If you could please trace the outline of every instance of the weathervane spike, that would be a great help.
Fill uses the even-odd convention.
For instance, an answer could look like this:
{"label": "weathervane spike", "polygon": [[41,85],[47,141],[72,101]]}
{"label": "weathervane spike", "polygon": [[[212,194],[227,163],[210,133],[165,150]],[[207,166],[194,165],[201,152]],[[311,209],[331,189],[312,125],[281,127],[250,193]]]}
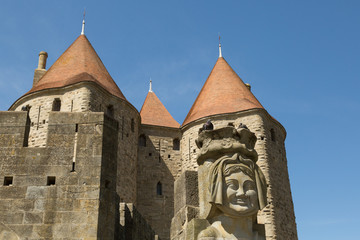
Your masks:
{"label": "weathervane spike", "polygon": [[82,35],[86,34],[84,33],[85,29],[85,8],[84,10],[83,19],[82,24],[82,28],[81,35]]}
{"label": "weathervane spike", "polygon": [[221,40],[220,42],[221,37],[220,36],[220,32],[219,34],[219,58],[223,57],[222,56],[221,45]]}
{"label": "weathervane spike", "polygon": [[150,77],[149,91],[149,92],[153,92],[152,89],[152,81]]}

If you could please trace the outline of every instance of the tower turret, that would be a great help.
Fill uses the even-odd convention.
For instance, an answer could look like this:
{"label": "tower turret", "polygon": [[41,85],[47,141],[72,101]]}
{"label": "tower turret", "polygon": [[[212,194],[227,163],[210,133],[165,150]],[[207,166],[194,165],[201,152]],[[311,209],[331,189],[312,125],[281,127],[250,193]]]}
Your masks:
{"label": "tower turret", "polygon": [[[228,126],[238,126],[244,124],[256,135],[257,139],[255,148],[259,155],[258,165],[264,173],[269,189],[267,194],[268,204],[258,214],[257,221],[261,224],[265,224],[266,234],[266,239],[297,239],[297,233],[289,180],[287,168],[287,164],[284,141],[286,136],[286,132],[283,126],[268,113],[250,90],[250,85],[243,82],[222,56],[220,42],[219,44],[219,57],[217,61],[184,121],[181,128],[182,132],[181,146],[182,152],[182,172],[197,169],[196,158],[199,150],[195,143],[197,133],[204,123],[210,119],[216,129]],[[202,214],[200,210],[200,218],[206,218]]]}

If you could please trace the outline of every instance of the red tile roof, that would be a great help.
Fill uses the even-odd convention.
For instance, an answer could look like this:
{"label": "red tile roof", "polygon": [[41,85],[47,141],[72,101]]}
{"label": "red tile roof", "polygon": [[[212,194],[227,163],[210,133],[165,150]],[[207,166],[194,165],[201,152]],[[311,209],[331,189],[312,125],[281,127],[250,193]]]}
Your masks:
{"label": "red tile roof", "polygon": [[66,86],[81,82],[87,81],[96,83],[113,95],[122,99],[126,100],[126,99],[106,69],[104,65],[89,41],[85,35],[80,35],[72,44],[56,61],[32,89],[24,95],[46,89],[57,88]]}
{"label": "red tile roof", "polygon": [[141,118],[141,123],[143,124],[161,126],[176,128],[180,128],[180,125],[171,115],[159,99],[154,92],[148,92],[148,93],[145,100],[140,112]]}
{"label": "red tile roof", "polygon": [[264,108],[261,104],[246,86],[240,78],[225,60],[224,58],[220,57],[217,61],[209,76],[199,94],[183,123],[182,126],[203,117],[221,114],[237,112],[257,108]]}

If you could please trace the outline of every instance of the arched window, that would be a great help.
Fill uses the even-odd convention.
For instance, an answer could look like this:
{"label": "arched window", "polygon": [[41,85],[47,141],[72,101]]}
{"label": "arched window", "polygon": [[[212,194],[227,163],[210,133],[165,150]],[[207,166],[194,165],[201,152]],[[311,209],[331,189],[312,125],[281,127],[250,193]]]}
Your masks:
{"label": "arched window", "polygon": [[131,131],[134,132],[135,128],[135,124],[134,119],[131,119]]}
{"label": "arched window", "polygon": [[275,142],[276,140],[275,133],[274,129],[271,129],[270,132],[271,136],[271,140]]}
{"label": "arched window", "polygon": [[138,145],[144,147],[146,147],[146,136],[143,134],[142,133],[139,137],[139,140]]}
{"label": "arched window", "polygon": [[60,111],[61,107],[61,102],[60,98],[56,98],[53,100],[52,111]]}
{"label": "arched window", "polygon": [[107,108],[107,112],[106,112],[108,116],[113,117],[114,115],[114,109],[113,105],[108,105]]}
{"label": "arched window", "polygon": [[173,139],[173,150],[180,150],[180,142],[178,138],[174,138],[176,139]]}
{"label": "arched window", "polygon": [[156,191],[157,195],[161,196],[162,194],[162,185],[160,181],[157,183]]}

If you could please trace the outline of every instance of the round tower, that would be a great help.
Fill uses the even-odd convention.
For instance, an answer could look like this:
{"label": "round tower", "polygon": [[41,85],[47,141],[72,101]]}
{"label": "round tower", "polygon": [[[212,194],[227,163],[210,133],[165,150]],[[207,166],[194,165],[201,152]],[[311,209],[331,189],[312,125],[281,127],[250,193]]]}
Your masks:
{"label": "round tower", "polygon": [[[55,62],[49,70],[45,70],[47,53],[40,51],[38,68],[35,70],[34,81],[32,88],[15,102],[9,109],[11,111],[28,111],[29,122],[28,147],[47,147],[48,140],[49,116],[52,112],[67,112],[74,113],[103,112],[108,117],[114,119],[117,123],[117,159],[117,191],[120,197],[120,201],[131,202],[136,202],[136,172],[138,129],[140,124],[140,115],[136,108],[128,102],[117,85],[114,81],[89,41],[85,34],[81,34],[71,45]],[[88,123],[79,121],[79,125]],[[87,122],[93,122],[89,118]]]}
{"label": "round tower", "polygon": [[181,136],[180,125],[171,115],[152,89],[150,79],[150,88],[140,112],[141,118],[141,125],[139,139],[138,156],[137,193],[138,191],[137,204],[137,208],[142,215],[148,222],[161,239],[167,240],[170,236],[170,230],[171,220],[174,215],[174,182],[181,171],[181,159],[180,142]]}
{"label": "round tower", "polygon": [[[213,124],[215,129],[230,126],[238,126],[244,123],[257,137],[255,148],[259,156],[258,164],[266,177],[268,187],[267,198],[268,205],[258,213],[258,224],[265,224],[266,235],[266,239],[297,239],[297,233],[292,199],[288,174],[284,140],[285,142],[286,132],[283,126],[268,113],[252,93],[248,84],[245,84],[225,60],[222,56],[220,47],[220,55],[216,63],[182,125],[181,129],[183,134],[181,139],[182,159],[182,171],[193,170],[197,170],[198,166],[196,161],[198,149],[194,141],[198,136],[199,129],[210,119]],[[202,214],[200,210],[200,218],[206,218]]]}

